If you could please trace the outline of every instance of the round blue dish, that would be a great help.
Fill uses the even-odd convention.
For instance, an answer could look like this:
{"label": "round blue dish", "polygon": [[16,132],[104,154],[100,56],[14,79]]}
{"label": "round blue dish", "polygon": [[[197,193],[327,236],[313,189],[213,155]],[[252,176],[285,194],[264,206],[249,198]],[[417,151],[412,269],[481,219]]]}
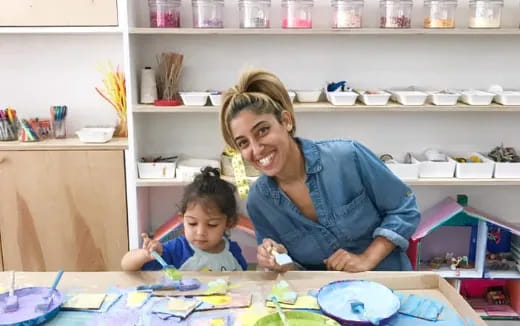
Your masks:
{"label": "round blue dish", "polygon": [[41,324],[55,317],[58,312],[63,301],[63,295],[56,289],[52,294],[52,301],[47,312],[36,311],[36,306],[42,302],[42,298],[48,295],[51,288],[49,287],[28,287],[15,290],[14,294],[18,297],[19,308],[17,311],[9,313],[3,313],[4,309],[5,301],[9,294],[8,292],[0,294],[0,321],[0,325],[29,326]]}
{"label": "round blue dish", "polygon": [[[318,303],[324,314],[338,321],[343,325],[353,325],[360,326],[373,325],[368,319],[378,321],[382,324],[396,314],[400,307],[400,302],[398,297],[388,288],[378,283],[364,280],[345,280],[332,282],[322,287],[319,291],[317,297]],[[370,318],[366,318],[363,314],[358,314],[352,311],[351,304],[354,301],[361,301],[364,305],[365,311]]]}

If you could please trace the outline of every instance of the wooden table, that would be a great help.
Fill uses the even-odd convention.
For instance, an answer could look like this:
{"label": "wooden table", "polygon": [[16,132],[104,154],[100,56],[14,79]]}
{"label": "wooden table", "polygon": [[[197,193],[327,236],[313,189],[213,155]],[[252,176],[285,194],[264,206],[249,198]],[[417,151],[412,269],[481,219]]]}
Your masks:
{"label": "wooden table", "polygon": [[[232,284],[239,285],[231,292],[253,293],[253,303],[264,301],[273,284],[284,278],[298,293],[305,294],[308,290],[317,289],[331,281],[350,279],[362,279],[375,281],[402,292],[426,295],[444,302],[461,316],[471,319],[475,325],[482,326],[486,324],[448,282],[431,272],[369,272],[353,274],[338,272],[320,272],[304,271],[290,272],[283,274],[250,271],[246,272],[232,272],[220,273],[212,272],[204,273],[186,272],[182,275],[188,278],[192,277],[199,278],[202,282],[226,276]],[[83,292],[102,292],[115,286],[124,288],[128,288],[143,284],[157,283],[163,274],[159,272],[66,272],[57,288],[65,294],[77,293],[79,288]],[[17,287],[32,286],[50,286],[56,273],[42,272],[16,272]],[[3,271],[0,275],[0,287],[6,289],[10,273]]]}

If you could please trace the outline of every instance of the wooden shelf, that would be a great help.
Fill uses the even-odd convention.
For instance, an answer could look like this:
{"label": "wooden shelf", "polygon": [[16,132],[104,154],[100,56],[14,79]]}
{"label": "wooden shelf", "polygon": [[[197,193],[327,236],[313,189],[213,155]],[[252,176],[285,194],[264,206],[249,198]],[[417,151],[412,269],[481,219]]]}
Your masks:
{"label": "wooden shelf", "polygon": [[[452,178],[450,179],[421,179],[404,181],[411,186],[520,186],[520,179],[462,179]],[[189,182],[172,179],[137,179],[137,186],[144,187],[181,186],[187,185]],[[224,177],[222,178],[230,182],[234,182],[233,177]],[[252,177],[248,180],[253,181],[257,179]]]}
{"label": "wooden shelf", "polygon": [[491,279],[520,279],[520,272],[516,271],[489,271],[485,273],[485,277]]}
{"label": "wooden shelf", "polygon": [[342,29],[338,30],[330,29],[283,29],[279,28],[261,29],[247,29],[227,28],[215,29],[193,28],[129,28],[129,34],[151,35],[165,34],[178,35],[191,35],[195,34],[200,35],[480,35],[520,35],[520,29],[516,28],[482,29],[457,28],[453,29],[428,29],[422,28],[400,29],[364,28],[356,29]]}
{"label": "wooden shelf", "polygon": [[122,29],[118,27],[0,27],[0,35],[3,34],[122,34]]}
{"label": "wooden shelf", "polygon": [[[357,104],[350,106],[336,106],[326,102],[320,102],[316,103],[295,103],[294,108],[296,112],[318,113],[319,112],[520,112],[520,106],[506,106],[498,104],[493,104],[485,106],[475,106],[459,103],[455,106],[439,106],[433,105],[411,106],[406,106],[395,103],[390,103],[385,106],[372,106],[361,104]],[[138,113],[217,113],[221,110],[219,106],[170,106],[164,107],[149,105],[138,104],[133,106],[133,112]]]}
{"label": "wooden shelf", "polygon": [[4,141],[0,141],[0,151],[5,150],[14,151],[37,150],[125,150],[128,146],[128,142],[127,138],[114,138],[109,142],[100,144],[92,143],[83,143],[77,138],[67,138],[65,139],[51,139],[34,142]]}

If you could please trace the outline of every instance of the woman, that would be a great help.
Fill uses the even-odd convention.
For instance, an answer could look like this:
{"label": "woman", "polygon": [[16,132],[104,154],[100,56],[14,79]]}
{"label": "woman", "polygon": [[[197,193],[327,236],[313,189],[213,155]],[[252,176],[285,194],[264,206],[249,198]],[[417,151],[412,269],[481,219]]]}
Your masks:
{"label": "woman", "polygon": [[[259,266],[281,272],[291,269],[323,269],[354,272],[373,270],[408,270],[412,268],[405,253],[409,238],[417,227],[420,217],[414,194],[409,187],[399,180],[370,150],[353,140],[335,140],[315,141],[294,137],[296,126],[293,108],[286,89],[280,80],[273,74],[259,69],[243,73],[238,84],[224,95],[223,106],[221,113],[221,129],[226,143],[240,151],[242,157],[263,173],[251,187],[247,202],[247,210],[254,224],[259,245],[257,255]],[[287,252],[297,264],[280,266],[276,263],[272,254],[273,248],[280,253]]]}

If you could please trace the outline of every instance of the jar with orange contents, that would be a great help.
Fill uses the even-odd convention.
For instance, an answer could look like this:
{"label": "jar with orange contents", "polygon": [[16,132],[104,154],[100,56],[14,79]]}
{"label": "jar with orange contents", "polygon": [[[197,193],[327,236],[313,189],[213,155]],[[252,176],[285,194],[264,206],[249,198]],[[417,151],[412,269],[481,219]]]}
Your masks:
{"label": "jar with orange contents", "polygon": [[457,0],[425,0],[424,3],[425,16],[424,23],[424,28],[455,28],[455,17],[457,5]]}

